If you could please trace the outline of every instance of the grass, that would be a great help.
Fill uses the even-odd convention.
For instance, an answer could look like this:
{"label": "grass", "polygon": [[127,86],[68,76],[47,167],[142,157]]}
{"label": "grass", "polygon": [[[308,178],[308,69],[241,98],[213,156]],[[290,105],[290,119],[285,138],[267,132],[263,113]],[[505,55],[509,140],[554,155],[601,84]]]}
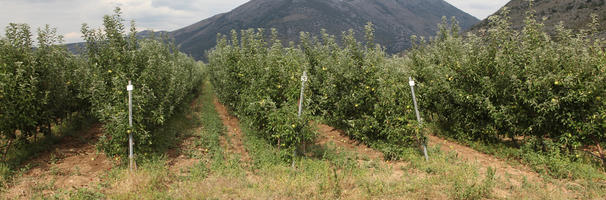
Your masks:
{"label": "grass", "polygon": [[[166,130],[174,133],[174,138],[164,138],[164,147],[158,147],[158,152],[139,158],[139,169],[132,173],[124,166],[118,166],[107,172],[96,186],[88,188],[56,189],[54,196],[37,195],[41,198],[72,199],[285,199],[502,199],[568,199],[572,198],[593,199],[603,198],[605,195],[589,185],[574,183],[562,183],[557,180],[539,179],[508,173],[470,161],[465,161],[452,152],[442,152],[439,146],[430,146],[428,150],[431,157],[427,162],[418,150],[409,148],[394,150],[403,161],[395,162],[371,159],[367,156],[331,143],[309,146],[306,156],[296,158],[296,167],[292,169],[290,161],[292,152],[276,148],[257,136],[257,132],[248,127],[245,119],[241,121],[242,140],[251,160],[247,163],[242,163],[238,154],[226,151],[220,142],[221,137],[229,137],[213,104],[213,86],[206,84],[200,95],[194,101],[194,109],[185,109],[167,122]],[[168,152],[176,148],[185,158],[194,161],[191,165],[178,169],[172,163],[176,158],[170,157]],[[190,140],[194,140],[183,147],[179,141]],[[50,184],[39,184],[40,191]]]}

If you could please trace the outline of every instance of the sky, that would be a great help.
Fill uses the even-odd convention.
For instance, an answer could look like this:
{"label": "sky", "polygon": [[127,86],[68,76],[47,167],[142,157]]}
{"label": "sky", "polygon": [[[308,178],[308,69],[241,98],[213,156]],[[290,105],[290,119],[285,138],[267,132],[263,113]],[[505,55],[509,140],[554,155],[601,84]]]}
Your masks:
{"label": "sky", "polygon": [[[28,23],[34,30],[47,24],[56,28],[58,33],[63,35],[66,43],[78,42],[82,41],[80,30],[83,23],[87,23],[90,27],[97,28],[101,26],[103,15],[112,14],[115,7],[121,7],[124,19],[136,21],[136,27],[140,30],[163,30],[172,31],[192,24],[217,14],[227,12],[243,4],[249,0],[91,0],[0,0],[0,35],[4,36],[5,28],[9,23]],[[444,0],[479,19],[483,19],[495,12],[509,1],[507,0]]]}

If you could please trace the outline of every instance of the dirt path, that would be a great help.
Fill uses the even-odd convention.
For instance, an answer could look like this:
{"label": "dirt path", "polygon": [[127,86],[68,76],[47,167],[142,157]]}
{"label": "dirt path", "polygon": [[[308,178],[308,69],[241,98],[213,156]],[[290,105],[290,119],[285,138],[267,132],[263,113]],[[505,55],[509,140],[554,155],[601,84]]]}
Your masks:
{"label": "dirt path", "polygon": [[227,110],[224,105],[223,105],[215,98],[213,102],[218,113],[224,125],[228,129],[227,133],[227,137],[223,136],[221,138],[221,144],[229,153],[233,153],[241,156],[240,159],[246,165],[250,165],[251,159],[242,141],[243,135],[240,127],[238,118],[231,116]]}
{"label": "dirt path", "polygon": [[74,188],[87,188],[96,186],[100,181],[101,175],[113,167],[113,164],[103,153],[97,152],[95,144],[102,133],[102,128],[100,124],[95,124],[88,130],[79,134],[78,137],[67,136],[51,150],[45,152],[28,163],[32,168],[15,179],[2,198],[13,199],[30,199],[38,195],[49,196],[61,190],[66,190]]}
{"label": "dirt path", "polygon": [[486,168],[491,167],[497,170],[497,172],[508,173],[515,176],[525,176],[529,178],[540,179],[538,174],[527,167],[522,165],[514,167],[507,163],[490,155],[479,152],[469,147],[462,145],[430,135],[428,138],[429,140],[429,145],[432,146],[440,145],[440,150],[443,152],[454,152],[460,158],[469,162],[477,162],[481,166],[483,166],[483,172]]}

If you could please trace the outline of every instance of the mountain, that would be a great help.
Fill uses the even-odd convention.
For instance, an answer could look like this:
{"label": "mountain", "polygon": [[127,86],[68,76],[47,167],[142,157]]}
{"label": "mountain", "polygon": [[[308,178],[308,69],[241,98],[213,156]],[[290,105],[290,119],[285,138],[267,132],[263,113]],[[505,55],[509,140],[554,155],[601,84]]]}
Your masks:
{"label": "mountain", "polygon": [[299,33],[303,31],[318,35],[322,29],[326,29],[329,34],[340,36],[342,32],[351,29],[357,32],[360,39],[364,32],[363,27],[368,22],[372,22],[375,26],[375,32],[376,42],[386,47],[387,53],[396,53],[404,50],[411,46],[410,36],[414,35],[423,36],[431,36],[436,34],[438,24],[443,16],[457,18],[462,28],[467,29],[479,21],[474,17],[441,0],[252,0],[227,13],[220,14],[175,31],[169,33],[182,51],[198,59],[203,59],[204,53],[215,46],[217,33],[228,34],[233,30],[239,30],[251,28],[276,28],[285,41],[296,41],[299,37]]}
{"label": "mountain", "polygon": [[[552,32],[559,23],[563,22],[565,27],[574,30],[587,29],[587,25],[591,22],[591,14],[598,14],[598,20],[601,24],[599,28],[601,38],[606,38],[606,0],[534,0],[532,7],[536,12],[536,19],[540,21],[545,20],[543,22],[548,31]],[[521,29],[523,26],[526,13],[531,7],[528,0],[512,0],[504,6],[510,10],[511,21],[515,29]],[[486,19],[471,28],[474,30],[484,29],[489,24]],[[495,15],[500,14],[502,9],[495,14]]]}
{"label": "mountain", "polygon": [[136,36],[138,37],[136,38],[148,38],[152,37],[161,38],[165,36],[169,36],[170,34],[169,32],[165,31],[159,31],[146,30],[138,32],[137,32]]}

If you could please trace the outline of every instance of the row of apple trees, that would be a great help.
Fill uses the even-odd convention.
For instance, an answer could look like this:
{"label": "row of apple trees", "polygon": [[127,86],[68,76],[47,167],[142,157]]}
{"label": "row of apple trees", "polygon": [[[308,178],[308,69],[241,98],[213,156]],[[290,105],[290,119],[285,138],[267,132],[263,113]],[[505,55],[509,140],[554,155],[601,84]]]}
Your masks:
{"label": "row of apple trees", "polygon": [[[323,32],[320,37],[313,37],[308,33],[301,33],[300,44],[296,45],[292,43],[286,48],[278,38],[276,30],[272,30],[268,41],[265,40],[264,30],[245,30],[239,33],[232,31],[231,37],[219,36],[216,48],[208,54],[211,79],[220,99],[241,117],[248,119],[253,127],[259,130],[263,137],[277,145],[292,148],[300,142],[312,142],[315,136],[309,127],[309,116],[320,116],[333,125],[346,131],[351,137],[386,150],[387,155],[395,155],[398,148],[393,147],[414,145],[418,141],[423,141],[414,117],[407,72],[399,68],[401,59],[388,59],[380,46],[374,44],[374,31],[370,23],[366,28],[366,43],[357,42],[354,31],[343,32],[342,40],[337,41],[336,37]],[[305,70],[309,78],[305,92],[304,106],[306,111],[302,119],[296,118],[301,82],[300,78]]]}
{"label": "row of apple trees", "polygon": [[[505,138],[513,140],[530,137],[555,143],[559,151],[571,153],[576,150],[596,146],[604,158],[601,146],[606,140],[606,53],[604,49],[605,43],[593,34],[599,25],[596,16],[586,31],[571,32],[560,25],[554,34],[547,33],[541,23],[534,20],[534,15],[530,11],[522,31],[514,30],[509,22],[507,10],[502,15],[491,17],[489,28],[462,37],[456,23],[451,24],[443,23],[437,36],[429,41],[418,40],[416,47],[408,53],[406,65],[411,66],[413,74],[421,80],[419,87],[423,100],[420,105],[431,114],[431,119],[439,125],[443,133],[455,138],[467,140],[500,141]],[[548,150],[542,143],[536,147],[538,151]]]}
{"label": "row of apple trees", "polygon": [[[133,133],[138,153],[150,151],[153,144],[159,137],[155,134],[154,130],[160,127],[174,113],[176,106],[180,105],[184,98],[200,86],[202,78],[202,64],[182,53],[173,45],[154,39],[137,40],[136,29],[133,21],[131,25],[130,32],[127,36],[120,10],[116,8],[115,15],[105,16],[103,20],[103,29],[95,30],[83,24],[82,31],[86,44],[86,52],[84,56],[87,62],[86,75],[82,77],[85,83],[81,94],[91,105],[91,110],[104,125],[105,132],[100,142],[103,148],[109,155],[122,154],[126,152],[127,133]],[[128,122],[128,102],[126,86],[129,80],[133,83],[135,89],[133,93],[133,121],[134,127],[130,128]]]}
{"label": "row of apple trees", "polygon": [[[84,25],[82,30],[86,44],[85,53],[81,55],[73,55],[64,46],[56,45],[63,40],[54,30],[48,27],[38,30],[37,44],[33,44],[31,30],[27,24],[11,24],[7,27],[5,37],[0,38],[0,130],[4,142],[24,141],[40,132],[50,135],[50,127],[59,123],[75,112],[90,113],[104,124],[104,134],[100,141],[104,150],[110,155],[126,155],[127,132],[134,133],[136,144],[139,151],[147,151],[155,139],[154,130],[163,124],[174,112],[176,106],[199,86],[202,76],[202,65],[191,58],[181,53],[173,46],[154,39],[138,40],[134,34],[127,35],[118,8],[114,15],[104,17],[104,29],[94,30]],[[128,128],[128,110],[126,85],[130,79],[135,87],[133,93],[133,128]],[[131,33],[135,32],[134,24],[131,29]]]}
{"label": "row of apple trees", "polygon": [[15,140],[34,136],[41,131],[46,135],[51,134],[51,126],[68,117],[71,113],[85,108],[87,104],[78,97],[79,82],[77,72],[83,63],[64,49],[53,44],[61,41],[61,37],[57,35],[55,30],[47,26],[38,30],[38,44],[34,44],[30,27],[24,24],[11,24],[6,27],[6,35],[0,39],[0,130],[4,145],[3,159],[11,145]]}
{"label": "row of apple trees", "polygon": [[[559,26],[554,34],[547,33],[541,23],[536,21],[533,13],[529,12],[524,28],[519,31],[513,29],[505,9],[503,17],[491,17],[488,29],[469,33],[463,38],[456,20],[450,24],[445,20],[439,27],[440,31],[428,41],[416,38],[415,46],[402,57],[388,58],[380,47],[373,43],[373,31],[371,26],[366,26],[365,43],[357,42],[352,31],[344,32],[340,40],[324,32],[318,38],[302,32],[298,46],[292,43],[285,48],[278,39],[276,31],[272,29],[269,41],[264,40],[264,30],[245,30],[240,33],[232,32],[231,37],[219,36],[217,47],[209,53],[209,57],[213,83],[218,89],[219,98],[242,117],[249,118],[253,126],[260,130],[265,138],[279,145],[292,145],[298,142],[313,140],[313,134],[301,130],[308,122],[296,119],[300,75],[306,70],[309,75],[309,88],[305,91],[309,101],[304,102],[309,115],[322,117],[331,124],[345,130],[353,138],[378,147],[390,156],[400,147],[424,140],[415,121],[407,79],[409,74],[419,80],[419,99],[425,119],[435,123],[443,133],[463,140],[500,141],[506,138],[513,140],[532,137],[542,141],[546,139],[562,151],[571,153],[579,149],[597,146],[602,155],[601,145],[606,141],[606,82],[605,78],[606,58],[603,41],[596,38],[597,17],[585,30],[574,32]],[[552,148],[539,143],[536,149]]]}

